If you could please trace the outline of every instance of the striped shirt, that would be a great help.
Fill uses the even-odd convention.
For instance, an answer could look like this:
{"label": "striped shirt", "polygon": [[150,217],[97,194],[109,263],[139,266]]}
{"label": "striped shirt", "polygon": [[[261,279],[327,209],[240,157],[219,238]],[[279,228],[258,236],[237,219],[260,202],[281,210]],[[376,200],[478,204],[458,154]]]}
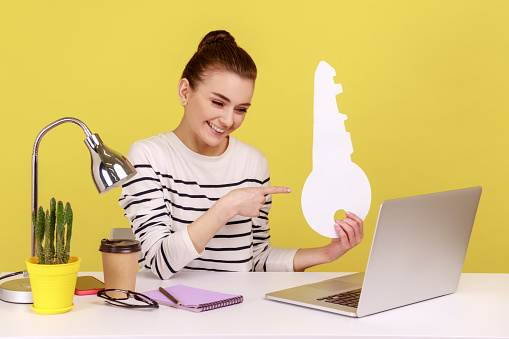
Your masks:
{"label": "striped shirt", "polygon": [[119,203],[125,210],[125,215],[129,220],[136,239],[140,241],[142,248],[138,265],[143,269],[149,269],[161,279],[167,279],[177,272],[186,270],[231,271],[293,271],[293,257],[298,249],[285,249],[270,246],[268,215],[271,204],[271,196],[267,196],[267,201],[263,206],[258,217],[252,218],[237,215],[218,231],[201,253],[197,252],[187,232],[187,226],[208,210],[214,203],[233,189],[248,187],[270,186],[270,181],[267,160],[259,150],[229,135],[229,146],[222,155],[214,157],[201,155],[192,151],[171,131],[134,143],[126,156],[137,170],[137,174],[123,186]]}

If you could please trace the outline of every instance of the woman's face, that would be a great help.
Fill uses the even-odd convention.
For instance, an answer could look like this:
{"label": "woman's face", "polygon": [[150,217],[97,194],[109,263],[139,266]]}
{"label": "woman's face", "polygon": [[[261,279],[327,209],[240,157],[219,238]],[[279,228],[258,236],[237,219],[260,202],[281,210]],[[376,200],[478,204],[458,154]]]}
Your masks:
{"label": "woman's face", "polygon": [[244,79],[233,73],[226,71],[211,71],[204,74],[203,81],[195,85],[195,88],[191,88],[187,79],[182,79],[179,84],[179,96],[185,108],[184,116],[180,124],[174,132],[191,150],[203,155],[214,156],[220,155],[228,148],[228,135],[241,126],[250,105],[254,90],[254,80]]}

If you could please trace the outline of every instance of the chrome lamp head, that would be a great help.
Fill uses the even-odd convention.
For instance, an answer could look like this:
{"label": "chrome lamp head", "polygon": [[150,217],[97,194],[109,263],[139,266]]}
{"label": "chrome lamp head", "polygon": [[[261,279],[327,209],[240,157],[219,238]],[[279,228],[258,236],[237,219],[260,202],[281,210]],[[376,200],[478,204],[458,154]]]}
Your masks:
{"label": "chrome lamp head", "polygon": [[120,186],[130,178],[135,175],[136,171],[129,161],[124,156],[105,146],[98,134],[94,134],[89,136],[84,140],[90,152],[91,158],[91,166],[92,176],[97,189],[100,194],[107,192],[116,187]]}

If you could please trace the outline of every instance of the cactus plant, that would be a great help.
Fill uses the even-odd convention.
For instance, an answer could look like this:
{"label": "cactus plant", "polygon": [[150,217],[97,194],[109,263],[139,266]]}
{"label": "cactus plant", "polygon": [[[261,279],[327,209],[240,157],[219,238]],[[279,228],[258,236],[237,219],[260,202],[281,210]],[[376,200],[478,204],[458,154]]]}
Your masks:
{"label": "cactus plant", "polygon": [[70,244],[72,232],[72,227],[73,215],[71,206],[69,202],[66,203],[65,212],[62,201],[57,202],[53,197],[50,202],[50,209],[45,212],[41,206],[36,216],[35,210],[32,215],[33,223],[35,227],[37,255],[39,259],[39,264],[64,264],[68,262],[70,255]]}
{"label": "cactus plant", "polygon": [[49,244],[50,248],[49,249],[49,253],[45,254],[50,258],[53,258],[55,255],[54,245],[55,229],[54,224],[55,226],[55,220],[56,216],[55,211],[56,201],[53,197],[50,201],[50,225],[53,225],[50,227],[49,234]]}
{"label": "cactus plant", "polygon": [[[45,229],[44,231],[45,223],[45,215],[44,208],[40,207],[37,216],[35,209],[32,216],[33,220],[33,224],[35,227],[36,244],[37,248],[37,253],[43,253],[43,242]],[[43,262],[40,263],[45,263],[45,258],[41,258]]]}
{"label": "cactus plant", "polygon": [[62,263],[64,248],[64,230],[65,232],[64,226],[63,215],[64,213],[63,208],[63,204],[60,200],[57,205],[56,212],[56,227],[55,231],[56,235],[56,245],[55,243],[56,251],[56,264],[60,264]]}
{"label": "cactus plant", "polygon": [[44,238],[45,242],[43,250],[43,252],[40,256],[45,264],[50,264],[53,262],[53,258],[51,255],[51,240],[50,242],[51,237],[50,234],[53,233],[52,228],[54,229],[54,224],[51,223],[51,216],[50,212],[46,209],[45,220],[45,229]]}
{"label": "cactus plant", "polygon": [[73,214],[71,206],[69,202],[67,202],[66,205],[64,215],[64,223],[67,225],[66,236],[65,244],[64,257],[63,261],[68,262],[68,261],[70,257],[70,245],[72,233],[72,228]]}

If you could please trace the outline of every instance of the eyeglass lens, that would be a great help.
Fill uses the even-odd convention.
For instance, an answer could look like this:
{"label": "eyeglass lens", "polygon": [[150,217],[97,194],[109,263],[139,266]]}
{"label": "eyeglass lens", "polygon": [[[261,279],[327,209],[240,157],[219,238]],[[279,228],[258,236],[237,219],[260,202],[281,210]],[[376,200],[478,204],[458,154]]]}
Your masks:
{"label": "eyeglass lens", "polygon": [[112,290],[105,290],[103,293],[108,297],[114,299],[121,300],[125,300],[129,299],[130,296],[128,291]]}
{"label": "eyeglass lens", "polygon": [[146,296],[142,294],[134,292],[129,291],[117,290],[103,290],[98,293],[98,296],[105,298],[107,302],[111,304],[116,306],[129,307],[149,307],[158,308],[158,304]]}

